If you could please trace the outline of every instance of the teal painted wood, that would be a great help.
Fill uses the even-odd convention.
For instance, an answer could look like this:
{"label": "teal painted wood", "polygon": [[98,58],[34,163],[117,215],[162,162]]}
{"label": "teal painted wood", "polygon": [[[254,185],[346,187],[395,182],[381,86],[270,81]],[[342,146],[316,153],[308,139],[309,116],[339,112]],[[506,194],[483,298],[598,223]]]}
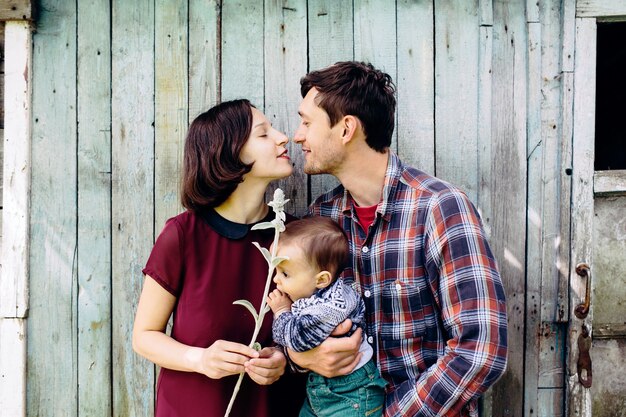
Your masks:
{"label": "teal painted wood", "polygon": [[541,304],[542,300],[541,287],[542,261],[542,206],[543,195],[542,191],[543,160],[545,144],[542,140],[542,112],[541,108],[542,92],[542,52],[543,45],[541,37],[542,28],[540,22],[528,22],[527,26],[528,30],[528,99],[527,130],[528,134],[527,147],[528,172],[527,183],[528,192],[527,207],[528,216],[527,237],[527,258],[526,269],[527,273],[526,290],[527,303],[530,307],[526,312],[526,336],[527,344],[524,355],[525,362],[524,415],[530,415],[538,410],[538,392],[539,354],[543,333],[541,329]]}
{"label": "teal painted wood", "polygon": [[189,124],[201,113],[217,103],[220,99],[220,89],[221,71],[220,66],[221,40],[219,31],[220,7],[221,0],[189,0],[189,70],[188,91],[189,107],[188,114]]}
{"label": "teal painted wood", "polygon": [[526,200],[527,163],[526,159],[527,127],[527,92],[529,88],[527,72],[518,68],[528,68],[528,41],[523,2],[494,2],[492,110],[492,149],[491,204],[493,212],[490,243],[498,261],[507,296],[509,353],[507,372],[493,390],[493,415],[523,415],[524,335],[525,300]]}
{"label": "teal painted wood", "polygon": [[77,267],[76,263],[77,239],[77,176],[76,153],[77,142],[76,115],[76,7],[74,2],[44,1],[40,4],[42,12],[33,39],[33,68],[38,68],[33,74],[32,125],[32,157],[30,249],[30,305],[27,327],[28,346],[27,373],[27,415],[40,416],[77,415]]}
{"label": "teal painted wood", "polygon": [[[396,44],[397,39],[396,30],[396,9],[393,4],[385,0],[354,0],[354,59],[372,63],[375,67],[387,73],[396,81],[398,73],[397,69]],[[397,127],[392,138],[391,149],[397,149]],[[397,113],[396,115],[396,128],[397,126]]]}
{"label": "teal painted wood", "polygon": [[77,49],[78,55],[77,72],[78,132],[77,166],[78,176],[78,246],[77,250],[78,298],[78,416],[109,416],[111,411],[112,386],[111,375],[111,149],[111,120],[110,105],[111,101],[110,42],[110,3],[105,0],[91,0],[87,2],[78,2],[77,19]]}
{"label": "teal painted wood", "polygon": [[478,177],[477,155],[478,119],[478,72],[479,28],[478,1],[457,2],[435,1],[435,102],[436,172],[437,176],[462,188],[473,202],[477,203]]}
{"label": "teal painted wood", "polygon": [[222,5],[221,31],[222,35],[221,54],[222,71],[221,96],[223,101],[241,98],[247,98],[258,108],[264,112],[264,39],[264,4],[263,0],[251,0],[243,2],[232,0],[223,0]]}
{"label": "teal painted wood", "polygon": [[[265,0],[264,35],[265,113],[273,126],[292,138],[299,124],[297,111],[301,98],[298,80],[307,72],[307,0]],[[272,197],[274,187],[279,186],[290,200],[286,209],[298,216],[305,215],[308,204],[308,194],[307,179],[302,170],[304,159],[301,146],[291,141],[288,145],[288,153],[295,167],[293,174],[288,178],[275,182],[265,195],[268,202]]]}
{"label": "teal painted wood", "polygon": [[416,2],[408,0],[397,1],[397,47],[398,73],[395,81],[397,88],[397,151],[407,165],[413,166],[431,174],[435,173],[434,160],[435,151],[434,74],[434,48],[433,1]]}
{"label": "teal painted wood", "polygon": [[[541,166],[531,167],[529,158],[529,202],[539,193],[541,201],[541,245],[539,252],[541,259],[540,279],[541,297],[534,307],[528,309],[529,316],[538,310],[540,314],[541,327],[540,332],[534,334],[541,334],[538,352],[539,364],[538,386],[543,395],[538,395],[537,409],[558,410],[565,398],[565,364],[564,327],[560,327],[555,323],[562,322],[565,308],[564,299],[559,298],[561,282],[567,283],[567,268],[562,266],[564,257],[568,258],[565,242],[569,240],[569,214],[562,219],[561,207],[563,200],[562,194],[564,180],[567,185],[569,196],[569,178],[561,169],[563,105],[561,101],[563,97],[562,89],[567,87],[562,76],[563,65],[568,65],[567,60],[563,63],[563,5],[561,1],[547,0],[540,3],[541,63],[540,79],[541,95],[536,102],[541,114],[540,127],[541,131],[542,155]],[[533,340],[528,338],[527,352],[532,352]],[[532,171],[537,171],[537,181],[530,182]],[[534,280],[535,275],[527,271],[528,281]],[[563,229],[562,221],[567,221],[567,230]],[[529,249],[529,261],[532,255]],[[532,265],[528,261],[528,269]],[[534,187],[535,182],[540,186]]]}
{"label": "teal painted wood", "polygon": [[112,3],[112,113],[112,249],[112,299],[113,415],[118,416],[153,415],[153,392],[154,368],[152,364],[134,353],[131,346],[131,338],[134,313],[143,283],[142,269],[152,247],[154,236],[153,202],[154,178],[154,29],[155,10],[153,1],[141,1],[129,2],[120,0]]}
{"label": "teal painted wood", "polygon": [[154,180],[155,184],[155,213],[154,226],[157,233],[161,230],[167,219],[181,212],[180,193],[184,140],[188,127],[188,10],[187,3],[181,4],[166,0],[155,2],[155,146]]}
{"label": "teal painted wood", "polygon": [[[353,9],[351,1],[316,0],[308,2],[308,14],[309,70],[321,69],[340,61],[353,60]],[[310,186],[312,199],[336,187],[339,183],[334,176],[325,174],[310,176]],[[299,82],[296,87],[299,92]]]}

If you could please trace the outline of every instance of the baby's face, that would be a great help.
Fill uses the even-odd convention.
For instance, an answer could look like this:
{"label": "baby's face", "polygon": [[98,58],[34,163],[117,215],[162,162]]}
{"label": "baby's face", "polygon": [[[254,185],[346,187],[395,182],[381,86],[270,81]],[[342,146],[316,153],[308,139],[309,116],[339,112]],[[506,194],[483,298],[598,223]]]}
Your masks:
{"label": "baby's face", "polygon": [[316,281],[315,276],[318,271],[311,265],[301,249],[296,245],[283,245],[279,244],[277,252],[277,256],[282,257],[287,257],[290,259],[282,261],[276,268],[276,273],[274,280],[278,289],[289,296],[293,302],[301,298],[306,298],[311,296],[316,290]]}

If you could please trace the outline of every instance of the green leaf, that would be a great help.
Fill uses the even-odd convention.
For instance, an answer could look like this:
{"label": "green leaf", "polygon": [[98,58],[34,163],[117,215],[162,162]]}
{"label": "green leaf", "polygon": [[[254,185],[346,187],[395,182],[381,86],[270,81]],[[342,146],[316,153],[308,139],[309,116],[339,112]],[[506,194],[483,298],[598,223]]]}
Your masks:
{"label": "green leaf", "polygon": [[252,346],[253,349],[257,351],[257,352],[261,350],[262,348],[261,344],[259,342],[255,342]]}
{"label": "green leaf", "polygon": [[278,257],[274,257],[271,262],[271,266],[275,267],[281,263],[282,261],[287,260],[290,258],[288,257],[280,257],[276,256]]}
{"label": "green leaf", "polygon": [[256,224],[250,228],[252,229],[250,230],[272,229],[276,227],[275,226],[272,222],[263,222],[261,223]]}
{"label": "green leaf", "polygon": [[266,248],[262,247],[257,243],[259,242],[252,242],[255,247],[260,250],[269,266],[270,264],[271,266],[271,261],[272,257],[270,252]]}
{"label": "green leaf", "polygon": [[234,304],[241,305],[247,308],[253,316],[256,323],[257,320],[258,322],[258,314],[256,310],[252,304],[247,300],[237,300],[232,303]]}

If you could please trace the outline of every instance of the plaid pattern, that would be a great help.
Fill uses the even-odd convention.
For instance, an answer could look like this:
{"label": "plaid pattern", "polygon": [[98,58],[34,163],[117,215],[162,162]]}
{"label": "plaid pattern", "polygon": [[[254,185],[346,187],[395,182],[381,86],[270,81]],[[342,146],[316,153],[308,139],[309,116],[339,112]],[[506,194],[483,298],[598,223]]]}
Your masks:
{"label": "plaid pattern", "polygon": [[330,217],[341,225],[349,237],[352,265],[344,271],[343,278],[354,281],[354,286],[361,291],[366,305],[366,331],[373,347],[382,376],[390,383],[386,398],[385,416],[478,416],[477,398],[502,375],[506,366],[507,344],[507,321],[504,291],[495,260],[487,242],[477,211],[465,194],[453,186],[413,168],[405,167],[394,153],[390,152],[382,199],[377,208],[375,221],[366,233],[358,226],[351,196],[341,186],[318,198],[310,208],[310,214]]}

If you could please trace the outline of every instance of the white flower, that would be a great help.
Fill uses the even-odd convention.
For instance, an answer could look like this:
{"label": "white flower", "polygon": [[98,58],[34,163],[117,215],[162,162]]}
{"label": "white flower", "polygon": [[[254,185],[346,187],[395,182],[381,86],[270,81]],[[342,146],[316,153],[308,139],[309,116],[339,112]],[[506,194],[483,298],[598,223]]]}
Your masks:
{"label": "white flower", "polygon": [[274,193],[273,200],[267,204],[272,207],[277,216],[281,217],[284,222],[284,208],[285,204],[290,200],[285,198],[284,192],[279,188],[277,188]]}

